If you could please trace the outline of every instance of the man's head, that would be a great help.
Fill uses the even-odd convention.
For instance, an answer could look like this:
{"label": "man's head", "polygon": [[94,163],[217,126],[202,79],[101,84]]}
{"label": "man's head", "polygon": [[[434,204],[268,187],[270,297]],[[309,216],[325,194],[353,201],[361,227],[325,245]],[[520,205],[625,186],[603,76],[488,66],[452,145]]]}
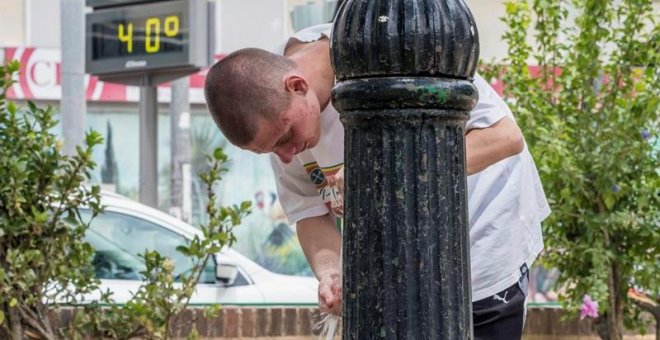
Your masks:
{"label": "man's head", "polygon": [[303,76],[295,62],[287,58],[259,49],[250,48],[237,51],[220,60],[208,72],[205,85],[206,101],[210,112],[217,125],[230,142],[239,147],[258,153],[274,152],[284,161],[288,163],[294,155],[308,148],[315,146],[320,136],[319,103],[308,82]]}

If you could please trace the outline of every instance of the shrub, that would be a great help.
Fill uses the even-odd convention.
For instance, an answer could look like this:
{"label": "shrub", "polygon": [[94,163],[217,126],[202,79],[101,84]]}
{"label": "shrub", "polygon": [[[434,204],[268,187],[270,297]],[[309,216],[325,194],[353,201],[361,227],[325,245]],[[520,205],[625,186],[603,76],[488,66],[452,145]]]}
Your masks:
{"label": "shrub", "polygon": [[[506,2],[506,14],[503,20],[509,27],[503,38],[510,46],[505,68],[490,68],[489,76],[503,76],[506,97],[519,122],[537,164],[553,213],[544,224],[546,246],[545,263],[561,270],[559,281],[561,298],[565,307],[576,312],[587,295],[597,302],[600,314],[597,319],[599,334],[605,339],[621,339],[624,327],[642,326],[638,311],[625,294],[630,287],[643,291],[657,299],[660,279],[660,216],[658,212],[660,193],[658,162],[658,116],[660,99],[659,44],[660,30],[651,0],[602,1],[598,0],[520,0]],[[531,72],[528,63],[533,60],[539,72]],[[532,32],[534,44],[527,43]]]}

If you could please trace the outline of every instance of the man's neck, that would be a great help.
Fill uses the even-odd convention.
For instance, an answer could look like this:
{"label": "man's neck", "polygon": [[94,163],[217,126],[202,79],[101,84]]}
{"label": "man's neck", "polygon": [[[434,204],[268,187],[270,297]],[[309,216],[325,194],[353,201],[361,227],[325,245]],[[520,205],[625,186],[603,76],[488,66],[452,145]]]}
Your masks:
{"label": "man's neck", "polygon": [[296,63],[308,81],[312,90],[316,93],[320,106],[322,112],[325,109],[330,101],[331,92],[335,80],[333,71],[330,60],[329,40],[326,38],[310,43],[302,43],[290,46],[284,54]]}

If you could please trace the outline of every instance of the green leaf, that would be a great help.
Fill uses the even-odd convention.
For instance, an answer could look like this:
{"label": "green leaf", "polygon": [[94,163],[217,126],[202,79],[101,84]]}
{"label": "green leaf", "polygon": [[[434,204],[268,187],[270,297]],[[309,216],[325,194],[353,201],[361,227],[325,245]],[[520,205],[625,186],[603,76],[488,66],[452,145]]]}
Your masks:
{"label": "green leaf", "polygon": [[604,203],[608,210],[611,210],[614,206],[617,200],[616,196],[612,193],[608,193],[610,192],[606,193],[605,192],[603,199]]}
{"label": "green leaf", "polygon": [[191,252],[189,247],[183,245],[179,245],[181,246],[176,247],[176,250],[184,255],[189,256],[191,256]]}
{"label": "green leaf", "polygon": [[48,218],[48,213],[44,211],[45,212],[39,212],[37,208],[34,205],[32,208],[32,213],[35,220],[35,223],[40,224],[42,224],[46,222]]}
{"label": "green leaf", "polygon": [[2,326],[4,324],[5,318],[4,312],[1,309],[0,312],[0,326]]}
{"label": "green leaf", "polygon": [[12,298],[9,303],[9,305],[11,308],[15,307],[18,303],[18,302],[16,298]]}
{"label": "green leaf", "polygon": [[17,110],[17,109],[14,103],[13,102],[9,102],[7,106],[7,109],[11,114],[15,114]]}
{"label": "green leaf", "polygon": [[102,144],[104,140],[102,135],[98,132],[94,130],[90,130],[90,131],[86,133],[85,140],[86,138],[86,144],[91,147],[92,147],[96,145]]}
{"label": "green leaf", "polygon": [[217,253],[221,251],[222,247],[223,246],[218,245],[217,246],[213,246],[208,248],[207,253]]}
{"label": "green leaf", "polygon": [[252,204],[252,202],[250,201],[243,201],[240,206],[240,210],[245,211],[249,210],[251,208]]}
{"label": "green leaf", "polygon": [[222,148],[216,148],[214,151],[213,155],[215,160],[219,161],[223,161],[227,160],[227,157]]}
{"label": "green leaf", "polygon": [[12,60],[12,61],[8,63],[7,67],[10,74],[13,73],[17,72],[20,68],[20,64],[18,60]]}

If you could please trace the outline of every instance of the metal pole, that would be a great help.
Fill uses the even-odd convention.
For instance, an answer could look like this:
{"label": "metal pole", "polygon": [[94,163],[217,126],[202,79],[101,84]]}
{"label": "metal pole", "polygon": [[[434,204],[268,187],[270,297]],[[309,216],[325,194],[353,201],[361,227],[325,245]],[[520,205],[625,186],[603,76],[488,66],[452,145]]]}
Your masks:
{"label": "metal pole", "polygon": [[76,151],[76,145],[83,144],[84,136],[86,109],[86,95],[84,78],[85,72],[84,29],[84,0],[62,0],[61,5],[61,50],[62,94],[60,107],[63,137],[64,141],[63,150],[66,155],[73,155]]}
{"label": "metal pole", "polygon": [[346,169],[345,228],[343,236],[343,339],[472,339],[469,243],[468,233],[465,147],[464,143],[465,123],[477,100],[477,90],[471,82],[478,58],[478,40],[475,22],[462,0],[385,0],[374,6],[364,1],[347,0],[335,21],[331,50],[333,65],[338,82],[333,91],[333,104],[340,113],[345,129],[345,159]]}
{"label": "metal pole", "polygon": [[147,80],[140,89],[140,102],[139,106],[140,126],[140,202],[152,207],[157,208],[158,202],[157,183],[158,185],[157,158],[157,118],[158,114],[157,109],[157,87]]}
{"label": "metal pole", "polygon": [[189,77],[184,77],[172,82],[171,121],[171,179],[170,202],[170,214],[185,221],[191,221],[190,196],[190,186],[192,184],[186,181],[190,179],[190,174],[184,173],[190,171],[190,140],[189,136],[190,118],[189,87]]}

